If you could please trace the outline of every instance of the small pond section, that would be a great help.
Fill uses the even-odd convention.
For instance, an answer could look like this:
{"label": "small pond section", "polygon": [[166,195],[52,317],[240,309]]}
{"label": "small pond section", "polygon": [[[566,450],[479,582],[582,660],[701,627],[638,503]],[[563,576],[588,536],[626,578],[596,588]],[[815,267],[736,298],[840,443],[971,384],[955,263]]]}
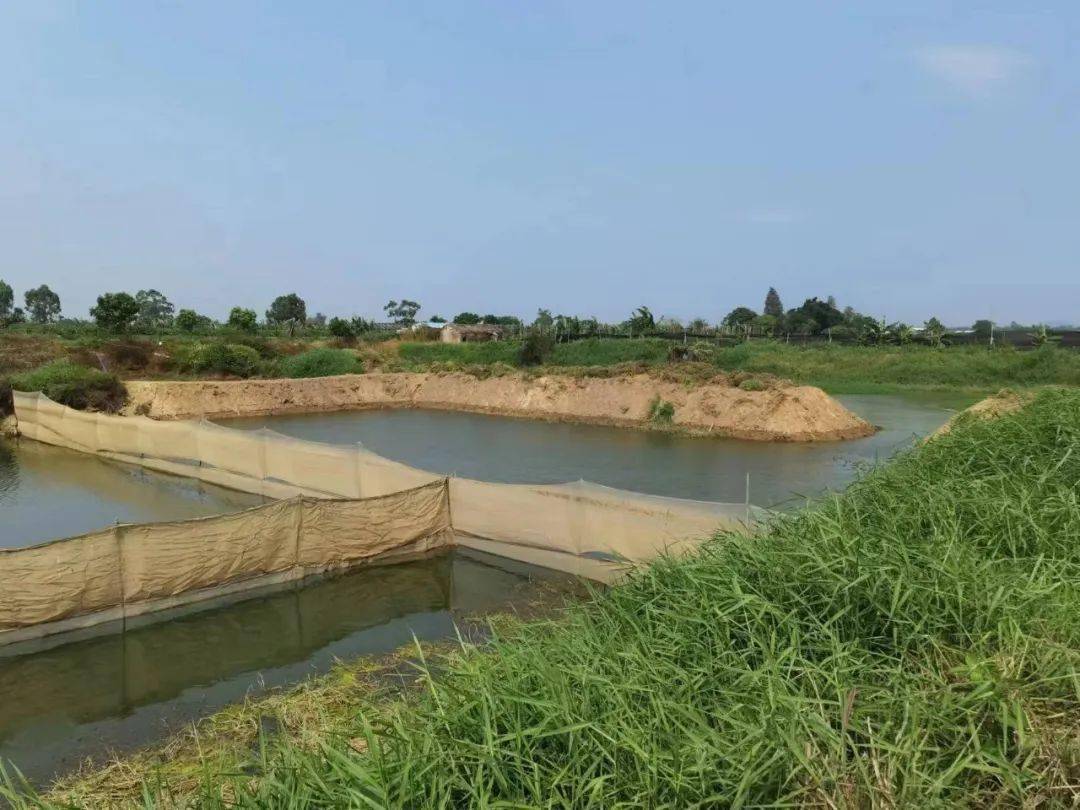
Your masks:
{"label": "small pond section", "polygon": [[389,653],[413,642],[454,638],[456,621],[495,611],[534,609],[537,602],[559,603],[577,586],[562,575],[477,553],[453,552],[419,560],[364,568],[339,577],[175,619],[27,654],[5,656],[0,647],[0,761],[15,764],[32,783],[42,784],[77,767],[86,757],[98,758],[151,743],[197,719],[254,694],[328,671],[337,660]]}
{"label": "small pond section", "polygon": [[826,490],[840,490],[854,479],[862,467],[888,457],[944,424],[955,411],[972,404],[972,396],[924,392],[900,395],[850,395],[837,397],[846,407],[881,428],[874,436],[850,441],[811,443],[770,443],[601,426],[539,421],[448,411],[411,409],[354,411],[215,420],[225,426],[250,429],[266,427],[296,438],[340,444],[357,443],[380,455],[434,472],[488,481],[515,483],[559,483],[581,479],[637,492],[692,499],[742,503],[746,495],[746,475],[750,474],[750,499],[753,504],[773,508],[795,507]]}
{"label": "small pond section", "polygon": [[156,473],[133,466],[113,463],[89,455],[28,440],[0,440],[0,548],[20,547],[85,533],[114,524],[181,520],[236,511],[263,503],[261,496],[237,492],[193,480]]}

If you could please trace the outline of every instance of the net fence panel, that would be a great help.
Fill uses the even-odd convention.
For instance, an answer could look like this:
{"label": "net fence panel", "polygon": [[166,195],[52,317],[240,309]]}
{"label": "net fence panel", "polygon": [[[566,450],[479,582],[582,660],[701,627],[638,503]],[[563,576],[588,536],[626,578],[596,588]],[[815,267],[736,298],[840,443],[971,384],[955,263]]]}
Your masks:
{"label": "net fence panel", "polygon": [[134,457],[140,456],[143,451],[143,444],[142,435],[148,428],[147,423],[153,421],[144,416],[123,417],[98,414],[98,428],[99,450]]}
{"label": "net fence panel", "polygon": [[362,497],[377,497],[425,485],[442,479],[441,476],[387,459],[356,445],[354,449],[358,473],[359,492]]}
{"label": "net fence panel", "polygon": [[440,481],[430,485],[378,498],[356,501],[303,499],[303,515],[298,563],[307,568],[323,568],[343,566],[406,546],[417,551],[426,550],[449,543],[449,515],[445,482]]}
{"label": "net fence panel", "polygon": [[231,429],[215,425],[207,421],[201,421],[198,430],[198,459],[205,465],[251,479],[256,483],[266,477],[265,448],[265,440],[263,435],[257,432]]}
{"label": "net fence panel", "polygon": [[122,600],[122,588],[118,564],[118,547],[115,528],[34,547],[12,550],[0,550],[0,630],[19,628],[101,610],[119,605]]}
{"label": "net fence panel", "polygon": [[180,522],[121,526],[120,532],[125,600],[129,603],[181,594],[187,591],[226,584],[259,575],[284,571],[295,564],[300,503],[296,500],[282,501],[229,515]]}
{"label": "net fence panel", "polygon": [[198,423],[191,421],[176,421],[172,422],[148,420],[143,425],[140,437],[140,453],[146,457],[169,461],[177,461],[198,464]]}
{"label": "net fence panel", "polygon": [[98,414],[65,408],[63,414],[60,431],[74,446],[87,451],[96,452],[101,449],[98,437]]}
{"label": "net fence panel", "polygon": [[498,484],[455,478],[450,480],[451,515],[455,529],[484,538],[550,549],[574,555],[579,553],[576,525],[579,521],[573,501],[565,495],[551,492],[543,486]]}
{"label": "net fence panel", "polygon": [[360,492],[355,452],[353,448],[294,439],[272,431],[262,430],[265,452],[265,476],[311,490],[347,498],[358,497]]}

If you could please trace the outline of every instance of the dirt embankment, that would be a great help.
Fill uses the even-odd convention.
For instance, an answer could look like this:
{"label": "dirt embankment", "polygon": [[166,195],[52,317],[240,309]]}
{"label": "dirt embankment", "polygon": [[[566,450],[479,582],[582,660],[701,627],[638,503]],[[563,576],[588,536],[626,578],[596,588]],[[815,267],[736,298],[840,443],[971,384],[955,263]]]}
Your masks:
{"label": "dirt embankment", "polygon": [[980,401],[956,414],[945,424],[932,433],[928,438],[931,439],[949,432],[958,419],[974,418],[979,419],[993,419],[1018,410],[1029,402],[1033,396],[1032,391],[1019,393],[1008,389],[1005,389]]}
{"label": "dirt embankment", "polygon": [[668,423],[651,418],[658,401],[673,405],[670,425],[684,431],[769,441],[813,441],[847,439],[869,435],[875,429],[819,389],[807,386],[776,387],[765,391],[748,391],[715,382],[692,387],[643,375],[613,378],[537,377],[511,375],[481,379],[461,373],[376,373],[305,379],[170,382],[127,382],[130,398],[129,411],[159,418],[216,417],[398,407],[448,409],[552,420],[640,427],[664,427]]}

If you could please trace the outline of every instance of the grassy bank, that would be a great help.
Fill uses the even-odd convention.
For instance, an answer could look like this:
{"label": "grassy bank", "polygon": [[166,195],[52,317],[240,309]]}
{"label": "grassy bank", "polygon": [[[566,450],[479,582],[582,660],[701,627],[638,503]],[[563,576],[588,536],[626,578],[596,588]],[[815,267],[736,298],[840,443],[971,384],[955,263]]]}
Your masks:
{"label": "grassy bank", "polygon": [[[818,386],[834,393],[882,393],[909,388],[939,388],[989,391],[1008,386],[1021,387],[1049,384],[1080,385],[1080,352],[1049,347],[1036,351],[1019,351],[1011,348],[959,347],[937,349],[923,346],[869,346],[821,345],[802,347],[776,342],[759,341],[726,348],[702,349],[702,360],[720,371],[775,375],[795,382]],[[623,364],[637,364],[647,367],[668,366],[671,342],[658,339],[626,340],[595,339],[557,345],[545,364],[554,371],[569,367],[607,367]],[[417,370],[437,364],[481,365],[514,364],[518,348],[517,343],[506,342],[482,344],[402,344],[399,353],[405,364]]]}
{"label": "grassy bank", "polygon": [[[1022,410],[993,421],[967,420],[945,436],[909,453],[814,509],[781,519],[760,537],[720,536],[690,559],[662,561],[556,622],[528,624],[483,653],[465,649],[416,699],[360,705],[330,739],[311,743],[267,740],[236,767],[204,770],[196,798],[200,806],[225,806],[223,795],[243,806],[424,807],[447,806],[722,806],[784,803],[830,806],[1059,806],[1080,800],[1080,458],[1080,391],[1044,391]],[[143,774],[148,803],[165,789],[152,772]]]}

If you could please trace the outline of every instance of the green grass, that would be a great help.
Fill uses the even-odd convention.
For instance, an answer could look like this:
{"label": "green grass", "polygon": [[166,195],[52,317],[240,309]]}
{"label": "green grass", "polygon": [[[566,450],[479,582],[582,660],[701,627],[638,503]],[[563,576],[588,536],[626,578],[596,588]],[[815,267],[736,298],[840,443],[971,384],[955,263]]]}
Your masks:
{"label": "green grass", "polygon": [[27,392],[41,392],[54,401],[76,409],[85,410],[115,411],[121,408],[127,397],[126,389],[114,375],[65,360],[55,360],[30,371],[11,375],[8,380],[15,390]]}
{"label": "green grass", "polygon": [[346,349],[318,348],[280,359],[279,367],[282,377],[301,378],[332,376],[351,373],[362,373],[364,369],[355,353]]}
{"label": "green grass", "polygon": [[[936,349],[922,346],[869,346],[821,345],[802,347],[776,342],[756,341],[731,347],[710,349],[711,362],[719,371],[770,374],[801,383],[819,386],[833,393],[890,393],[914,388],[931,389],[963,389],[975,392],[989,392],[1006,386],[1023,387],[1051,384],[1080,385],[1080,351],[1049,347],[1035,351],[1021,351],[1010,348],[958,347]],[[660,339],[613,340],[596,338],[557,345],[546,365],[557,370],[561,367],[613,367],[622,364],[666,366],[672,342]],[[515,365],[519,344],[515,341],[465,344],[403,344],[401,354],[409,367],[419,370],[429,364],[483,365],[497,362]]]}
{"label": "green grass", "polygon": [[[556,621],[525,625],[481,652],[467,648],[438,674],[426,676],[423,697],[362,709],[338,740],[312,748],[266,740],[250,761],[223,774],[206,771],[198,806],[221,807],[223,784],[241,807],[695,807],[785,805],[843,807],[1064,806],[1080,797],[1080,391],[1047,390],[1021,411],[993,421],[963,420],[952,432],[899,458],[812,509],[778,519],[759,537],[719,536],[692,557],[660,561]],[[147,796],[165,788],[149,780]]]}
{"label": "green grass", "polygon": [[816,385],[836,393],[883,393],[905,387],[995,389],[1006,386],[1021,387],[1048,384],[1080,385],[1080,352],[1052,347],[1034,351],[1019,351],[1011,348],[957,347],[937,349],[921,346],[853,346],[829,345],[801,347],[778,343],[753,342],[715,351],[715,362],[722,370],[768,373],[803,383]]}

